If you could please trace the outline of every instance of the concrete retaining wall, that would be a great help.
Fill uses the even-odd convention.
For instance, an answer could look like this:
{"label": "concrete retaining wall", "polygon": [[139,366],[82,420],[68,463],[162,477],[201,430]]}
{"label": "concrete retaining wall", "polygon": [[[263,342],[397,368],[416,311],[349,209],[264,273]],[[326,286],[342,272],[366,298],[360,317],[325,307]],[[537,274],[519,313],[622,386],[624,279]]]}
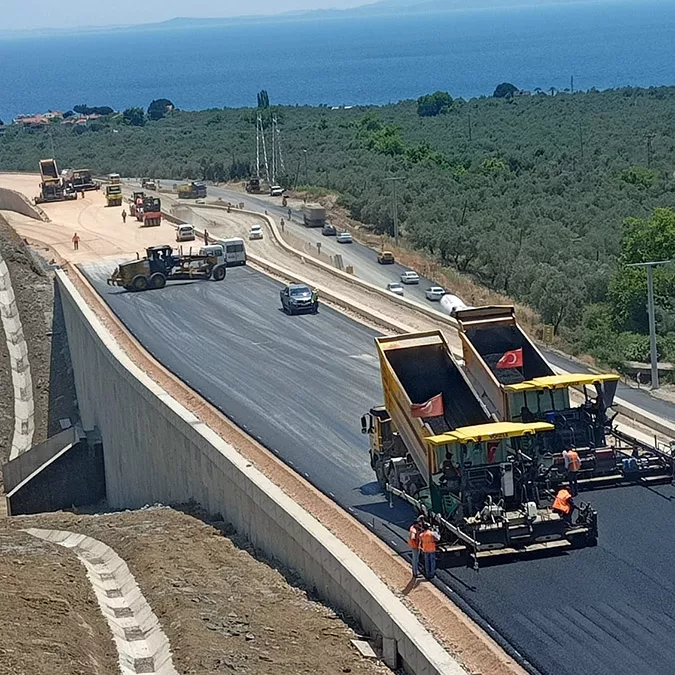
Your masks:
{"label": "concrete retaining wall", "polygon": [[[21,465],[23,458],[30,458],[32,449],[4,466],[3,473],[7,478],[7,468],[14,469],[12,479],[21,472],[25,477],[9,491],[6,498],[8,514],[12,516],[64,510],[72,507],[99,503],[106,495],[102,445],[94,439],[88,440],[85,435],[78,435],[75,439],[58,448],[53,444],[41,453],[42,445],[35,448],[39,457],[45,454],[53,453],[47,460],[30,473],[26,473],[30,468],[32,460]],[[18,462],[20,466],[12,466]]]}
{"label": "concrete retaining wall", "polygon": [[[49,219],[39,207],[33,206],[24,195],[18,192],[4,188],[0,188],[0,210],[13,211],[37,220],[49,221]],[[38,178],[36,182],[36,196],[39,191],[37,186]]]}
{"label": "concrete retaining wall", "polygon": [[381,634],[390,652],[397,653],[408,672],[418,675],[445,674],[459,675],[463,670],[369,568],[343,544],[210,429],[154,383],[118,347],[63,273],[56,273],[62,293],[64,315],[73,362],[78,399],[84,429],[99,428],[103,439],[108,502],[112,508],[136,508],[153,502],[178,503],[194,499],[211,513],[219,513],[264,553],[298,572],[308,587],[315,588],[319,596],[356,619],[369,634]]}

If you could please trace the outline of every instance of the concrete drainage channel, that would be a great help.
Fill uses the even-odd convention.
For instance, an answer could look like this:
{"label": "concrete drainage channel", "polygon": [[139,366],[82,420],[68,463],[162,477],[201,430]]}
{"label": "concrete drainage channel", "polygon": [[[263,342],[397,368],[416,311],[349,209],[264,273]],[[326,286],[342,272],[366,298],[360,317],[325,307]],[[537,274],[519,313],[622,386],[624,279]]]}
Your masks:
{"label": "concrete drainage channel", "polygon": [[173,665],[169,642],[159,625],[159,621],[144,597],[128,567],[115,551],[101,542],[87,536],[67,531],[36,529],[32,528],[24,531],[33,536],[72,550],[86,569],[100,608],[109,625],[117,648],[121,675],[178,675]]}
{"label": "concrete drainage channel", "polygon": [[13,459],[31,448],[35,428],[33,391],[27,343],[26,343],[8,268],[6,263],[0,255],[0,312],[8,350],[10,358],[10,363],[14,393],[15,415],[14,431],[9,459]]}

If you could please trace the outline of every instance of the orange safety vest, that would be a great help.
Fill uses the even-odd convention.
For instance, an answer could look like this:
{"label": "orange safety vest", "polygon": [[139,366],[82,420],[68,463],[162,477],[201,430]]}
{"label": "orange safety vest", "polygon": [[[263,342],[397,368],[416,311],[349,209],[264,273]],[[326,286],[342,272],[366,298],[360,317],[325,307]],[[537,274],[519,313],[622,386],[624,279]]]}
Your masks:
{"label": "orange safety vest", "polygon": [[423,553],[430,553],[436,551],[436,534],[430,529],[428,529],[419,534],[419,538],[421,543],[421,549]]}
{"label": "orange safety vest", "polygon": [[419,549],[419,532],[417,527],[414,523],[409,529],[409,535],[408,544],[411,549]]}
{"label": "orange safety vest", "polygon": [[574,450],[568,450],[567,457],[568,455],[568,470],[574,472],[578,472],[581,468],[581,464],[580,459],[578,453]]}
{"label": "orange safety vest", "polygon": [[571,500],[572,500],[572,496],[570,492],[567,488],[561,488],[556,495],[552,507],[553,509],[561,512],[567,515],[571,513],[572,509]]}

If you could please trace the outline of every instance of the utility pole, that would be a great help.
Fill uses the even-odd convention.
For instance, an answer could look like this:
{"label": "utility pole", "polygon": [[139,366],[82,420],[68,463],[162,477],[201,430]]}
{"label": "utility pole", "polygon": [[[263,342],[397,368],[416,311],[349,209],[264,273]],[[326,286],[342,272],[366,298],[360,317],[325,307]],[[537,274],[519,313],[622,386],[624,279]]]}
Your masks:
{"label": "utility pole", "polygon": [[469,142],[472,142],[472,128],[471,113],[469,110],[468,117],[468,138]]}
{"label": "utility pole", "polygon": [[650,169],[652,161],[652,141],[656,134],[651,132],[646,135],[647,149],[647,168]]}
{"label": "utility pole", "polygon": [[304,155],[304,159],[305,179],[305,186],[309,185],[308,178],[308,154],[307,148],[303,150]]}
{"label": "utility pole", "polygon": [[394,238],[395,246],[398,247],[399,243],[398,213],[397,182],[406,179],[401,176],[399,177],[392,177],[385,179],[392,182],[392,211],[394,227]]}
{"label": "utility pole", "polygon": [[584,149],[583,128],[581,122],[579,124],[579,131],[580,153],[580,158],[583,163],[584,160]]}
{"label": "utility pole", "polygon": [[648,308],[650,339],[651,382],[651,389],[655,390],[659,388],[658,362],[657,354],[656,331],[653,282],[653,268],[659,266],[668,264],[673,261],[670,260],[648,262],[629,264],[628,267],[647,267],[648,295]]}
{"label": "utility pole", "polygon": [[570,79],[570,89],[572,94],[574,94],[574,76],[572,75]]}

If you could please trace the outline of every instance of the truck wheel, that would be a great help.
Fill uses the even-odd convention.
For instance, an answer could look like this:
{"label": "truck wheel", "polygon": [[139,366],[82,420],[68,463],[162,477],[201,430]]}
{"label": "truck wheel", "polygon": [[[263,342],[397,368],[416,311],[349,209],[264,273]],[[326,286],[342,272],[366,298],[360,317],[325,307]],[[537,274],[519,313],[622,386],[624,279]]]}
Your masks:
{"label": "truck wheel", "polygon": [[157,272],[152,274],[150,278],[149,283],[150,288],[155,289],[160,289],[165,287],[166,283],[166,279],[165,275],[159,272]]}
{"label": "truck wheel", "polygon": [[141,275],[136,275],[132,281],[131,286],[134,291],[145,291],[148,287],[148,280],[145,276]]}
{"label": "truck wheel", "polygon": [[226,267],[223,265],[218,265],[212,269],[212,278],[216,281],[221,281],[225,279],[226,275]]}

